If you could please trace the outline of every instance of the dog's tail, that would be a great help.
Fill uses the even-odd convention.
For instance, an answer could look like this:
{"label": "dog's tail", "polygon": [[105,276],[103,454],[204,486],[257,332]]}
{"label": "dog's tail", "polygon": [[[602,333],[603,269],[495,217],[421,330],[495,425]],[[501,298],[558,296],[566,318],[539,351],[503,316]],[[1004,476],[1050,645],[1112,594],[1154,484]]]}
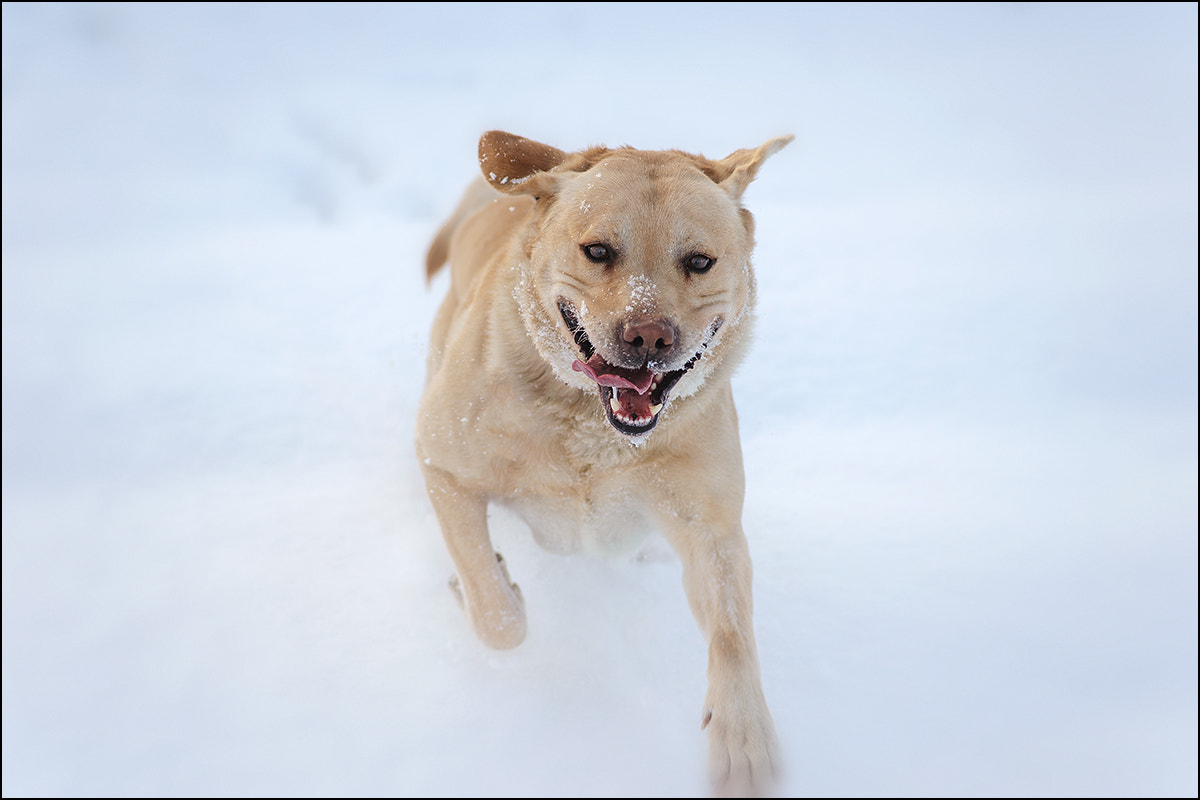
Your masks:
{"label": "dog's tail", "polygon": [[482,177],[471,183],[453,214],[441,227],[432,241],[427,252],[425,262],[426,282],[430,281],[448,261],[453,237],[462,222],[475,211],[498,196]]}
{"label": "dog's tail", "polygon": [[437,273],[448,260],[450,240],[459,221],[455,215],[445,222],[436,235],[430,245],[426,255],[425,264],[426,282],[430,282]]}

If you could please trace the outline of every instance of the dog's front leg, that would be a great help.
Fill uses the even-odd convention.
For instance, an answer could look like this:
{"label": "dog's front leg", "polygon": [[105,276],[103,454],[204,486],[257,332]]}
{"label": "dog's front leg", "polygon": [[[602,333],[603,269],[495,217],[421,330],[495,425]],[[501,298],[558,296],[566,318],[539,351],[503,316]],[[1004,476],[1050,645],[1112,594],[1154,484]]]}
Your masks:
{"label": "dog's front leg", "polygon": [[496,649],[512,649],[522,642],[527,632],[523,598],[517,585],[511,582],[502,559],[494,550],[487,528],[487,497],[481,493],[465,489],[450,473],[431,466],[424,466],[423,470],[428,493],[457,573],[457,582],[452,581],[472,629],[485,644]]}
{"label": "dog's front leg", "polygon": [[760,670],[752,624],[752,570],[748,547],[739,522],[733,519],[711,528],[693,516],[689,524],[674,516],[674,525],[667,524],[668,536],[682,560],[684,586],[691,608],[708,644],[708,688],[702,715],[702,726],[708,730],[710,777],[718,794],[730,796],[759,795],[770,792],[779,766],[778,746],[773,722],[762,690]]}

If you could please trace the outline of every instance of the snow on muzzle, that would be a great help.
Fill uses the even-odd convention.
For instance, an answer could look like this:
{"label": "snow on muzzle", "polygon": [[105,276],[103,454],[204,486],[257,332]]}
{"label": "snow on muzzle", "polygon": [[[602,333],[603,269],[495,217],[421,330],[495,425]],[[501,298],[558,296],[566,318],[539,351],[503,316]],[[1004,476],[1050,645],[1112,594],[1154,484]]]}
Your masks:
{"label": "snow on muzzle", "polygon": [[572,364],[573,370],[584,373],[600,386],[600,396],[608,421],[617,431],[629,436],[639,436],[649,433],[657,423],[667,403],[669,392],[704,353],[723,321],[719,318],[714,320],[697,352],[678,370],[659,372],[644,366],[637,368],[619,367],[608,363],[595,349],[572,307],[564,300],[559,303],[560,314],[583,356],[583,360],[577,359]]}

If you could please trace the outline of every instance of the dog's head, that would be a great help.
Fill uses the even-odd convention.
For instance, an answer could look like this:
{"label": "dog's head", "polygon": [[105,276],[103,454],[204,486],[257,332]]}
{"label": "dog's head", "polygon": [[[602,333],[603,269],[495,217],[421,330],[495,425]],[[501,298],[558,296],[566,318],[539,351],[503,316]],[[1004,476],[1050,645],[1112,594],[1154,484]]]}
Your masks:
{"label": "dog's head", "polygon": [[606,417],[615,431],[638,440],[654,429],[671,399],[698,392],[722,365],[730,366],[747,329],[755,292],[752,268],[753,220],[739,200],[764,160],[792,140],[790,136],[773,139],[755,149],[740,150],[718,161],[676,151],[595,148],[572,154],[510,134],[493,130],[480,138],[479,155],[483,174],[497,191],[536,197],[531,224],[524,239],[517,296],[526,328],[541,355],[562,381],[585,390],[598,390]]}

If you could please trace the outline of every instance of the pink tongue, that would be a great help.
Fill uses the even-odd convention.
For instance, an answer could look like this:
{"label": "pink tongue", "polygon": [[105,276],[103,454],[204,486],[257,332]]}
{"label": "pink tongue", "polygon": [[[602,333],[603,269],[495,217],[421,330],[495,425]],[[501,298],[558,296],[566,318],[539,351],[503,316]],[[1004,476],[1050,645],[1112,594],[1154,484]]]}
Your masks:
{"label": "pink tongue", "polygon": [[649,369],[633,370],[610,366],[599,354],[595,354],[585,363],[577,359],[573,362],[572,367],[574,371],[585,373],[600,385],[615,388],[630,389],[639,395],[644,395],[651,387],[653,380],[653,374]]}

